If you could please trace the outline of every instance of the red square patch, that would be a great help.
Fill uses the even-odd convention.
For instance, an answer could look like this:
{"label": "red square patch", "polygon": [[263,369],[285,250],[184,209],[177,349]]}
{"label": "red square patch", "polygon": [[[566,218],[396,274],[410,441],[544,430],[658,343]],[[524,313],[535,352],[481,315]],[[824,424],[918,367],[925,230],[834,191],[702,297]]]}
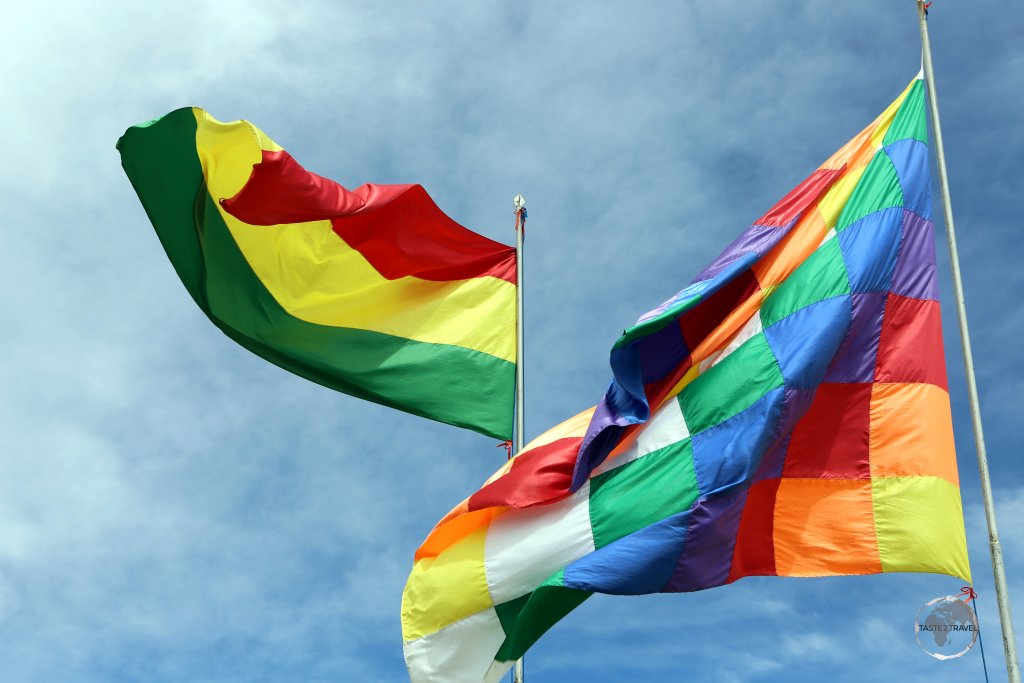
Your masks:
{"label": "red square patch", "polygon": [[872,385],[868,383],[827,383],[819,386],[809,410],[796,425],[786,455],[783,470],[783,478],[819,478],[870,479],[869,446],[869,422]]}
{"label": "red square patch", "polygon": [[728,583],[748,575],[776,575],[773,535],[773,526],[775,502],[780,482],[777,478],[756,482],[749,488],[738,530]]}
{"label": "red square patch", "polygon": [[886,383],[930,383],[948,391],[941,327],[940,307],[938,301],[908,298],[890,293],[887,299],[881,331],[875,377],[876,381]]}

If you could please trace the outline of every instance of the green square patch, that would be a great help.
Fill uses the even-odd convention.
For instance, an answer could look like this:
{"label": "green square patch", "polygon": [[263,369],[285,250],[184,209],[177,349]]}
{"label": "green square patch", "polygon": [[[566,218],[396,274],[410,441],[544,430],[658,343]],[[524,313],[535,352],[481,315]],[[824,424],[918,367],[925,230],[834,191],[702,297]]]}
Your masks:
{"label": "green square patch", "polygon": [[695,434],[731,418],[752,405],[768,391],[783,386],[784,379],[777,361],[767,342],[764,333],[760,332],[749,339],[729,355],[691,382],[679,395],[679,401],[686,424],[691,434]]}
{"label": "green square patch", "polygon": [[827,241],[814,252],[781,283],[763,302],[760,313],[763,328],[767,328],[791,314],[821,300],[851,292],[848,274],[838,240],[834,237]]}
{"label": "green square patch", "polygon": [[697,498],[699,491],[694,470],[691,440],[687,438],[682,441],[669,445],[611,471],[598,475],[591,480],[590,515],[595,548],[600,548],[636,531],[689,508]]}
{"label": "green square patch", "polygon": [[904,139],[914,138],[927,145],[928,141],[925,100],[925,88],[923,80],[917,80],[911,88],[896,114],[883,140],[883,147]]}
{"label": "green square patch", "polygon": [[868,215],[887,208],[900,207],[904,206],[904,196],[897,172],[890,158],[883,149],[879,149],[867,166],[840,215],[835,228],[837,232],[841,232],[852,224]]}

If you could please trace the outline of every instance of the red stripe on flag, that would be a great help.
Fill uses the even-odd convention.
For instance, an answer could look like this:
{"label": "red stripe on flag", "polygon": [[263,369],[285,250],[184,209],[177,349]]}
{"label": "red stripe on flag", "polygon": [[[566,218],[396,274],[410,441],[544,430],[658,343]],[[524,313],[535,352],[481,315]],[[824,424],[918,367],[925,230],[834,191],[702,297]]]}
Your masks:
{"label": "red stripe on flag", "polygon": [[249,225],[271,225],[330,220],[334,230],[350,247],[358,251],[388,280],[411,276],[434,281],[460,280],[489,275],[515,284],[515,249],[481,236],[457,223],[441,211],[421,186],[364,184],[352,191],[333,181],[306,170],[285,151],[264,151],[262,163],[256,164],[246,185],[233,197],[220,200],[224,210]]}

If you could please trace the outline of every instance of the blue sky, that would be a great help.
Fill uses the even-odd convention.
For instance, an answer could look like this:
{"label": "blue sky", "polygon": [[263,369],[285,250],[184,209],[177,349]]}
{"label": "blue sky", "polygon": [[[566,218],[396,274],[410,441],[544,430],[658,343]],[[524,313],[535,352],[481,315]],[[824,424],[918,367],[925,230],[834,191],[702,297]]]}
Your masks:
{"label": "blue sky", "polygon": [[[450,216],[488,236],[513,241],[511,197],[521,191],[530,205],[526,267],[528,437],[597,401],[608,382],[607,352],[623,327],[679,289],[746,226],[881,111],[918,71],[919,45],[914,2],[654,2],[628,8],[621,3],[205,3],[185,1],[158,5],[23,3],[7,10],[0,34],[6,162],[0,170],[3,193],[0,370],[0,661],[4,681],[403,681],[398,603],[415,548],[436,521],[499,466],[504,453],[487,438],[357,401],[291,376],[240,349],[209,324],[181,287],[119,166],[114,143],[126,127],[185,105],[203,106],[221,120],[250,118],[309,168],[346,184],[420,182]],[[982,675],[978,653],[940,664],[914,644],[913,618],[923,602],[959,590],[959,581],[941,576],[889,575],[835,579],[752,578],[703,593],[635,598],[594,597],[541,640],[528,657],[528,681],[751,681],[976,680]],[[1024,467],[1019,461],[1022,325],[1019,200],[1024,152],[1024,24],[1018,2],[936,0],[931,26],[954,206],[999,518],[1016,614],[1024,620]],[[993,681],[1005,677],[944,241],[939,241],[944,327],[970,554]]]}

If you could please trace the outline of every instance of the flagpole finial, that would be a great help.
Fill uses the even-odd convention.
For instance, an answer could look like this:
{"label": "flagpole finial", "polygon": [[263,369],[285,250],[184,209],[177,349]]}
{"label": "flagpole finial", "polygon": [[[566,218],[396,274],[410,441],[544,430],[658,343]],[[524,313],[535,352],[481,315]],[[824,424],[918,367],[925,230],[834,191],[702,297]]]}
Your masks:
{"label": "flagpole finial", "polygon": [[517,212],[525,208],[526,204],[526,201],[522,194],[518,194],[514,197],[513,202],[514,206]]}

